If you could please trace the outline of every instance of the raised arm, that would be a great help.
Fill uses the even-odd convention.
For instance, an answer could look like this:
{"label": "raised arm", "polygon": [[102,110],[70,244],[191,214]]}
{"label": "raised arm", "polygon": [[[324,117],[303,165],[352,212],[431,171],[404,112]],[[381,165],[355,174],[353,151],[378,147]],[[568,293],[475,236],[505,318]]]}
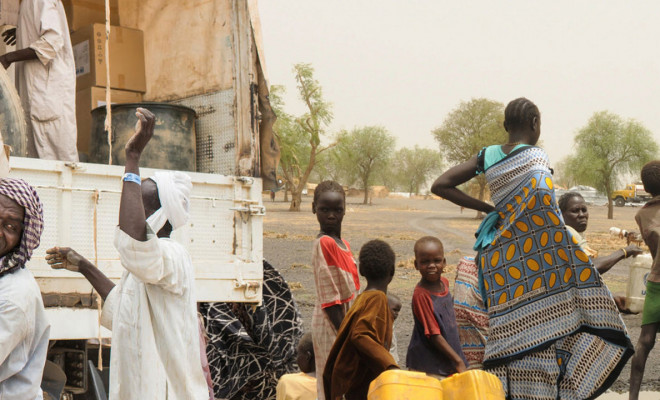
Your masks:
{"label": "raised arm", "polygon": [[433,193],[448,200],[457,205],[467,208],[488,213],[494,210],[493,206],[470,196],[461,191],[457,186],[461,185],[476,176],[478,166],[477,155],[463,163],[453,167],[441,175],[432,185],[431,190]]}
{"label": "raised arm", "polygon": [[[142,199],[142,193],[140,184],[130,180],[124,180],[123,185],[120,203],[119,220],[119,226],[121,230],[134,239],[140,241],[146,241],[147,226],[144,207]],[[134,174],[139,176],[139,163],[142,152],[153,135],[155,122],[155,117],[153,113],[143,108],[138,108],[136,114],[138,118],[134,135],[130,138],[125,147],[126,160],[125,169],[125,174]]]}
{"label": "raised arm", "polygon": [[75,272],[81,273],[90,283],[103,299],[105,301],[109,293],[116,285],[109,279],[93,264],[74,250],[68,247],[55,247],[47,250],[46,260],[52,269],[66,269]]}

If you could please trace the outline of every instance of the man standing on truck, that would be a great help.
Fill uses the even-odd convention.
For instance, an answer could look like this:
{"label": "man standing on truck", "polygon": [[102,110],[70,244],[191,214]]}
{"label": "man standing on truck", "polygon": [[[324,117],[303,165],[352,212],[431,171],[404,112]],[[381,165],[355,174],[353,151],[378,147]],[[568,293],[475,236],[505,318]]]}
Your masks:
{"label": "man standing on truck", "polygon": [[3,178],[0,182],[0,400],[31,400],[43,398],[40,387],[48,348],[50,325],[47,320],[39,288],[32,274],[25,267],[34,249],[39,246],[43,225],[43,216],[42,205],[34,188],[22,180]]}
{"label": "man standing on truck", "polygon": [[184,225],[189,217],[189,197],[192,186],[190,176],[180,172],[157,172],[152,178],[141,181],[139,174],[139,161],[144,148],[153,135],[155,116],[146,109],[138,108],[136,132],[126,145],[126,163],[119,212],[119,225],[115,233],[115,244],[125,271],[117,287],[90,262],[70,248],[54,248],[47,251],[47,261],[54,268],[64,268],[82,273],[105,300],[102,316],[102,324],[113,331],[110,376],[110,400],[147,399],[209,400],[209,393],[202,369],[196,302],[194,291],[194,270],[190,256],[182,246],[169,238],[171,231]]}
{"label": "man standing on truck", "polygon": [[16,66],[16,81],[23,108],[26,114],[28,133],[28,142],[27,151],[29,157],[78,162],[75,104],[76,75],[74,59],[65,12],[61,0],[23,0],[20,5],[18,25],[17,29],[11,29],[3,33],[4,41],[9,44],[17,43],[17,50],[0,56],[0,63],[6,70],[13,62],[19,62]]}

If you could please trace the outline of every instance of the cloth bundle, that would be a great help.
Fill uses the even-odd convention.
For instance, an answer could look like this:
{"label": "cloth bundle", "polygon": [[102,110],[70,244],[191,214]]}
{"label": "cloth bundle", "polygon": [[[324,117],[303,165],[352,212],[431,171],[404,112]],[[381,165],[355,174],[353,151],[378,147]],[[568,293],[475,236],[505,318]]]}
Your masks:
{"label": "cloth bundle", "polygon": [[155,234],[169,221],[174,231],[188,222],[190,205],[190,194],[192,187],[191,178],[187,174],[177,171],[158,171],[150,178],[156,183],[158,191],[161,207],[148,218],[147,222]]}

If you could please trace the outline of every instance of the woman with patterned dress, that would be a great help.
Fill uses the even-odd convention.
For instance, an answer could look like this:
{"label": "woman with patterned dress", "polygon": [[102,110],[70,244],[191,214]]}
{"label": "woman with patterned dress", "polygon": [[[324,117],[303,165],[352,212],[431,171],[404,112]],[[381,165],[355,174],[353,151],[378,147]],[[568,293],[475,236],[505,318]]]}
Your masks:
{"label": "woman with patterned dress", "polygon": [[[483,363],[485,369],[499,377],[510,399],[592,399],[605,391],[614,381],[634,350],[611,294],[600,278],[591,261],[566,228],[556,203],[551,171],[546,153],[535,145],[540,135],[540,112],[532,102],[524,98],[513,100],[506,108],[504,126],[509,134],[509,143],[485,148],[470,160],[447,171],[433,183],[432,192],[459,205],[489,213],[477,231],[476,260],[479,270],[479,282],[489,319],[489,327]],[[468,196],[455,187],[474,177],[478,173],[485,173],[495,207]]]}

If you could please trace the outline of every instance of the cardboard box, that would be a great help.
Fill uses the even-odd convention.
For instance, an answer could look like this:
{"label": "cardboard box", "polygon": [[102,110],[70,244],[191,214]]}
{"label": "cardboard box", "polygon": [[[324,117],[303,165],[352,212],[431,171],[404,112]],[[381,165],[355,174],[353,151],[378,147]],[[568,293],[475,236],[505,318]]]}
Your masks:
{"label": "cardboard box", "polygon": [[[91,140],[92,117],[91,111],[97,107],[105,105],[106,90],[102,87],[92,87],[76,92],[76,108],[77,128],[78,134],[77,143],[78,151],[82,154],[88,154]],[[126,91],[111,89],[111,100],[112,104],[130,103],[142,101],[142,93],[136,92]]]}
{"label": "cardboard box", "polygon": [[[110,87],[115,89],[145,92],[146,87],[144,51],[144,40],[143,31],[114,26],[111,28],[109,45],[110,49]],[[103,87],[107,86],[106,77],[106,61],[105,48],[106,44],[105,31],[105,24],[94,24],[83,28],[71,34],[76,70],[77,81],[76,85],[78,91],[95,86]]]}
{"label": "cardboard box", "polygon": [[[96,23],[100,23],[105,24],[105,0],[62,0],[63,5],[66,13],[69,30],[73,32],[83,27]],[[118,0],[110,0],[110,21],[112,25],[120,26],[119,19]]]}
{"label": "cardboard box", "polygon": [[0,26],[7,25],[16,26],[18,21],[19,5],[19,0],[0,0]]}

